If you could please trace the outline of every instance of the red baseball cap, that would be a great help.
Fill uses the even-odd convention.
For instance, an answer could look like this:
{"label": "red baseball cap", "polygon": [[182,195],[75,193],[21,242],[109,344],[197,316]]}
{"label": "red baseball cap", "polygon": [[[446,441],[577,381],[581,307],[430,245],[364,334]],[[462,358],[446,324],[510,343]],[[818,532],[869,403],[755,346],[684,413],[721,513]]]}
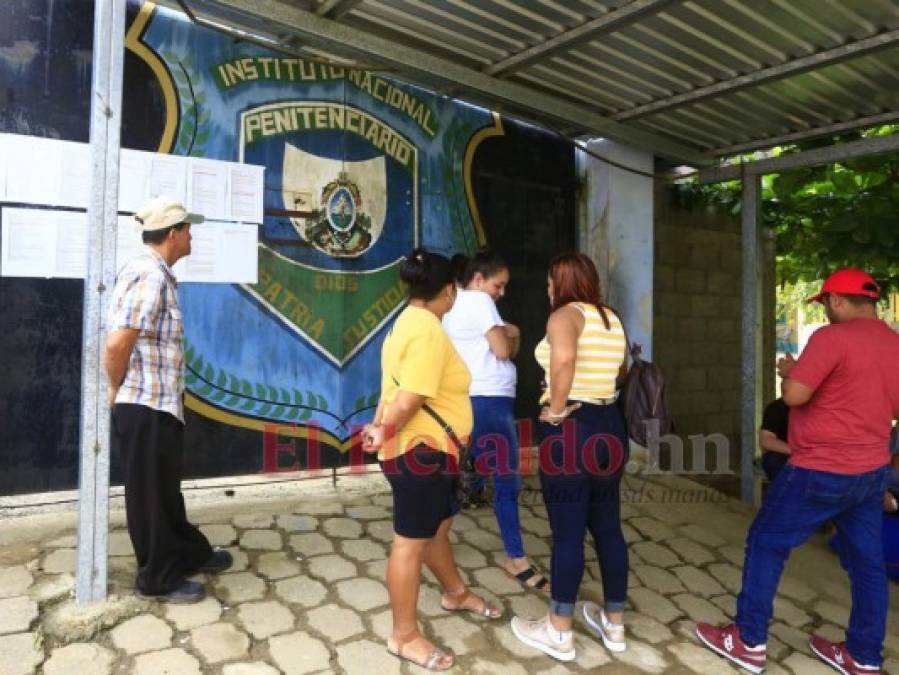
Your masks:
{"label": "red baseball cap", "polygon": [[809,298],[807,302],[821,302],[824,295],[831,293],[850,295],[860,295],[872,298],[878,299],[880,294],[880,288],[871,275],[861,270],[853,269],[842,269],[833,273],[826,279],[820,292],[816,295]]}

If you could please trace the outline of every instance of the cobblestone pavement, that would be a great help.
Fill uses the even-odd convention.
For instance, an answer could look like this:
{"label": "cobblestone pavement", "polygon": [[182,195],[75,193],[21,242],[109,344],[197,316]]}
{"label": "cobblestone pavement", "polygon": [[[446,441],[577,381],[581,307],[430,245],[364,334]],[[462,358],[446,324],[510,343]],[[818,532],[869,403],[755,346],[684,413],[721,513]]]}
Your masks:
{"label": "cobblestone pavement", "polygon": [[[379,481],[359,489],[343,488],[331,495],[253,504],[188,507],[213,544],[229,547],[237,563],[228,573],[205,579],[210,596],[195,606],[171,606],[139,600],[131,593],[134,564],[121,513],[111,515],[110,602],[80,610],[72,600],[75,534],[61,525],[37,527],[22,519],[0,539],[0,675],[42,673],[46,675],[167,674],[266,675],[334,672],[365,675],[424,672],[389,656],[382,646],[391,626],[384,572],[392,533],[387,485]],[[629,650],[616,656],[606,651],[580,621],[576,626],[577,661],[563,665],[515,641],[508,620],[514,613],[536,617],[546,612],[546,598],[525,589],[501,570],[502,545],[491,509],[468,510],[457,518],[451,532],[458,564],[474,589],[505,609],[504,619],[494,622],[442,612],[435,580],[426,573],[420,601],[421,624],[427,635],[456,653],[458,673],[560,673],[593,671],[613,673],[733,673],[729,665],[698,646],[692,632],[696,621],[722,622],[732,616],[741,576],[742,543],[752,510],[682,479],[639,480],[627,478],[623,511],[631,559],[630,609],[627,614]],[[849,596],[845,575],[819,538],[794,554],[780,587],[768,646],[770,673],[832,673],[809,655],[807,636],[812,631],[840,640],[847,619]],[[538,492],[526,489],[521,512],[526,549],[543,568],[549,569],[549,528]],[[886,652],[886,672],[899,673],[899,597],[894,587]],[[594,550],[589,546],[581,599],[603,600]]]}

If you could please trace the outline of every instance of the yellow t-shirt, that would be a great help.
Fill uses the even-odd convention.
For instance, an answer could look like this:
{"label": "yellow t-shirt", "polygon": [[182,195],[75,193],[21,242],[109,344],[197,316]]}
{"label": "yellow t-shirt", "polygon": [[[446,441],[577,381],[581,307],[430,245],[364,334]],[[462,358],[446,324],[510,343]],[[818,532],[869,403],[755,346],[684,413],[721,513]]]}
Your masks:
{"label": "yellow t-shirt", "polygon": [[[473,418],[469,394],[471,377],[466,365],[445,332],[439,319],[431,311],[409,305],[398,317],[382,348],[381,361],[382,370],[381,399],[386,403],[385,414],[396,397],[399,389],[425,397],[425,402],[445,420],[462,441],[466,441],[472,430]],[[438,423],[421,408],[394,437],[385,442],[378,458],[383,461],[405,453],[420,443],[456,456],[457,449]]]}

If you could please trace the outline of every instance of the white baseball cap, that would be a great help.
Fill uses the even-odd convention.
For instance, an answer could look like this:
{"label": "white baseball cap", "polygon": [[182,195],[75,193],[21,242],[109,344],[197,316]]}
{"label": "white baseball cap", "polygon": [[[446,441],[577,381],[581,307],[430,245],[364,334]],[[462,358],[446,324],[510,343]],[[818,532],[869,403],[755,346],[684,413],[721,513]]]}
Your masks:
{"label": "white baseball cap", "polygon": [[164,196],[158,196],[143,205],[134,215],[135,220],[142,231],[154,231],[163,229],[183,223],[200,223],[204,221],[204,216],[187,212],[182,203]]}

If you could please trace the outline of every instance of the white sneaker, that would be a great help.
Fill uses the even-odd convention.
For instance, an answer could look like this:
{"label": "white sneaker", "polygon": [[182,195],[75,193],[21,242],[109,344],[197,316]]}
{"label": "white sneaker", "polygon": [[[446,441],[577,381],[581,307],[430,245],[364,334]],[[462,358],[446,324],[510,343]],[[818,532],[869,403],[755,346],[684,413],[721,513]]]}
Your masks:
{"label": "white sneaker", "polygon": [[572,631],[559,631],[552,626],[548,616],[536,621],[523,619],[514,616],[511,621],[511,627],[514,634],[520,641],[527,645],[540,650],[558,660],[568,662],[574,660],[576,656]]}
{"label": "white sneaker", "polygon": [[619,624],[611,623],[607,618],[603,610],[597,604],[590,602],[585,602],[583,609],[584,617],[589,626],[595,630],[601,637],[604,645],[609,651],[616,652],[624,652],[627,647],[625,639],[625,629],[623,624]]}

